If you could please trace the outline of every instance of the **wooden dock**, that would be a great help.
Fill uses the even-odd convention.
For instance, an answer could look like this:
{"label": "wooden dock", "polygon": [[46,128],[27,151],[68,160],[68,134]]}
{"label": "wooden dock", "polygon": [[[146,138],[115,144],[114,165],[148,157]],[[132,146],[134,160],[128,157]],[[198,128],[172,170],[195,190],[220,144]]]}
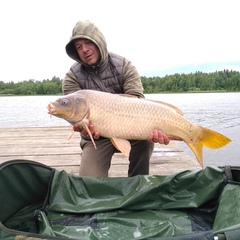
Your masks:
{"label": "wooden dock", "polygon": [[[68,142],[67,137],[72,133],[72,126],[65,127],[43,127],[21,128],[0,128],[0,164],[9,160],[30,160],[38,162],[60,170],[64,170],[70,173],[78,175],[81,156],[81,150],[79,146],[80,137],[78,133],[74,133],[71,139]],[[168,146],[156,144],[150,163],[150,175],[166,175],[190,169],[201,169],[201,168],[197,160],[187,155],[180,149],[175,146],[172,141]],[[113,157],[111,167],[109,173],[109,177],[126,177],[128,168],[128,158],[120,153],[116,153]]]}

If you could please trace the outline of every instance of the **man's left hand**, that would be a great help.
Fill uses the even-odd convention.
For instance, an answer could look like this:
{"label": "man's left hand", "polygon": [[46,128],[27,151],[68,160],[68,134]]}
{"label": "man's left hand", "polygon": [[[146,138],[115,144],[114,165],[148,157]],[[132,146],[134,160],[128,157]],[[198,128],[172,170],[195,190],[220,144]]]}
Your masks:
{"label": "man's left hand", "polygon": [[148,141],[152,142],[157,143],[168,145],[170,141],[170,140],[167,135],[165,135],[162,131],[158,130],[154,130],[150,135],[149,134]]}

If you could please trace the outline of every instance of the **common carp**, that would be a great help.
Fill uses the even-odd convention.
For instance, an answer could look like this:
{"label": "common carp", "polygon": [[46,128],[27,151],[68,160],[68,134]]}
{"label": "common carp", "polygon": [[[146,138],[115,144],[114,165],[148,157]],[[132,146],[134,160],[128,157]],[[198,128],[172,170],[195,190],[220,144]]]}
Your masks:
{"label": "common carp", "polygon": [[79,91],[66,95],[58,99],[54,102],[49,103],[48,108],[48,113],[57,117],[63,118],[72,125],[76,124],[86,130],[96,148],[94,140],[88,128],[89,123],[93,124],[95,131],[99,132],[101,136],[110,138],[114,146],[124,154],[128,156],[131,148],[129,140],[146,140],[152,132],[156,129],[160,130],[166,134],[171,140],[176,140],[183,141],[191,148],[202,167],[203,165],[202,148],[203,146],[214,149],[220,148],[228,144],[231,140],[222,134],[200,126],[191,122],[183,116],[182,112],[176,107],[170,104],[151,100],[128,97],[109,93],[91,90],[79,90]]}

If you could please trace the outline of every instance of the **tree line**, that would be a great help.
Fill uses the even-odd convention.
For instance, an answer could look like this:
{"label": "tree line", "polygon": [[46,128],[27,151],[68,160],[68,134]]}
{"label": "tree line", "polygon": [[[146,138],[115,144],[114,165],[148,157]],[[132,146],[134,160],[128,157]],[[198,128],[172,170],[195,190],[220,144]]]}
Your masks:
{"label": "tree line", "polygon": [[[212,73],[208,73],[198,72],[187,74],[179,74],[167,75],[163,77],[149,77],[143,76],[141,77],[144,89],[144,93],[154,93],[169,92],[173,93],[188,92],[195,92],[218,91],[227,91],[236,92],[240,91],[240,73],[237,71],[222,70],[224,71],[216,71]],[[53,78],[41,81],[37,81],[32,79],[27,81],[17,82],[19,83],[10,82],[6,83],[0,80],[0,95],[57,95],[62,94],[62,80],[59,78],[54,76]]]}
{"label": "tree line", "polygon": [[41,81],[37,81],[33,79],[23,81],[15,83],[14,82],[10,82],[6,83],[2,81],[0,81],[0,95],[58,95],[62,93],[62,80],[59,78],[54,76],[52,79],[49,79]]}
{"label": "tree line", "polygon": [[216,71],[212,73],[208,73],[198,72],[187,74],[179,74],[177,73],[173,75],[167,75],[163,77],[142,77],[142,80],[145,91],[145,93],[149,93],[172,92],[176,93],[181,92],[195,92],[218,91],[227,91],[236,92],[240,91],[240,73],[237,71],[222,70],[224,71]]}

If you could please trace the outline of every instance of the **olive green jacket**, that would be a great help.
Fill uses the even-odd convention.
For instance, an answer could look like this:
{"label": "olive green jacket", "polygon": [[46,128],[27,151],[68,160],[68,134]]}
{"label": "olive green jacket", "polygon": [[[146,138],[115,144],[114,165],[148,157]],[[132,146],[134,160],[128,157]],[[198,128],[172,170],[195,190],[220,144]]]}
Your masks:
{"label": "olive green jacket", "polygon": [[[127,59],[114,53],[108,52],[105,38],[98,28],[92,23],[88,21],[79,21],[73,29],[72,36],[69,42],[66,46],[66,51],[69,56],[76,61],[64,77],[62,88],[64,94],[68,94],[81,89],[89,89],[114,93],[122,93],[134,95],[138,97],[144,97],[143,92],[143,88],[140,76],[134,65]],[[95,43],[100,52],[101,58],[96,66],[90,66],[83,63],[79,57],[72,40],[82,38],[88,39]]]}

